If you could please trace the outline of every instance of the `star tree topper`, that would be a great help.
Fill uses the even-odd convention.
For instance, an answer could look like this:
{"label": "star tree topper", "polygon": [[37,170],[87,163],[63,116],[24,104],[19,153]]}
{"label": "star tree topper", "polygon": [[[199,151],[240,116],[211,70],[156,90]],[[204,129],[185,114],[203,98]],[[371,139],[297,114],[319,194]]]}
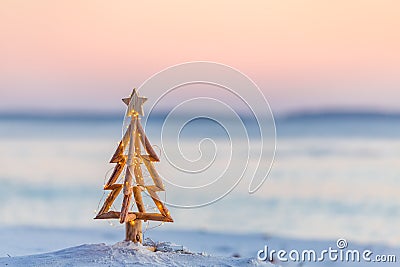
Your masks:
{"label": "star tree topper", "polygon": [[127,111],[129,116],[136,112],[140,115],[143,116],[144,114],[143,108],[143,104],[147,101],[147,98],[145,97],[140,97],[137,92],[136,88],[134,89],[133,90],[131,96],[127,98],[122,99],[123,102],[127,105],[128,105],[128,111]]}

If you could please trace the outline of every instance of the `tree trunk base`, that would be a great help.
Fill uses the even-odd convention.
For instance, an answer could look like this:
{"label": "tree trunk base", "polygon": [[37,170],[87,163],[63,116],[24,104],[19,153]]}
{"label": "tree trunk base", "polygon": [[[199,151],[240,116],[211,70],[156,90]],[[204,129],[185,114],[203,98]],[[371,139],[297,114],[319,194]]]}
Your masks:
{"label": "tree trunk base", "polygon": [[135,243],[141,243],[143,242],[142,225],[142,221],[140,220],[136,220],[132,221],[126,222],[126,236],[125,241],[131,241]]}

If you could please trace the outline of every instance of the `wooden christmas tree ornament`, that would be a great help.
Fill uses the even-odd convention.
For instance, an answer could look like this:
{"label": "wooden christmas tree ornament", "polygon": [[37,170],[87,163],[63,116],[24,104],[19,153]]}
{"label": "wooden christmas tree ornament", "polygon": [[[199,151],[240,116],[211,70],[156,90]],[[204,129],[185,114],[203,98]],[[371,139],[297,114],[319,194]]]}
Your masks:
{"label": "wooden christmas tree ornament", "polygon": [[[120,223],[125,223],[126,231],[126,241],[132,241],[136,243],[142,243],[143,239],[142,228],[142,221],[152,220],[154,221],[173,222],[170,213],[164,204],[159,198],[156,192],[165,190],[164,186],[160,177],[155,168],[154,163],[159,161],[159,157],[154,151],[140,123],[139,115],[143,116],[143,105],[147,98],[139,96],[135,88],[130,97],[121,100],[128,106],[126,115],[130,117],[130,123],[109,163],[117,163],[110,177],[104,186],[104,190],[111,190],[95,219],[119,219]],[[143,191],[147,191],[160,213],[152,213],[146,212],[142,197]],[[144,164],[153,180],[154,184],[146,185],[142,173],[141,164]],[[115,200],[122,191],[123,199],[120,211],[112,211],[110,210]],[[122,183],[116,183],[122,174],[125,168],[125,175]],[[130,211],[131,203],[135,204],[137,211]],[[141,146],[142,146],[147,154],[141,154]],[[132,200],[133,195],[134,203]]]}

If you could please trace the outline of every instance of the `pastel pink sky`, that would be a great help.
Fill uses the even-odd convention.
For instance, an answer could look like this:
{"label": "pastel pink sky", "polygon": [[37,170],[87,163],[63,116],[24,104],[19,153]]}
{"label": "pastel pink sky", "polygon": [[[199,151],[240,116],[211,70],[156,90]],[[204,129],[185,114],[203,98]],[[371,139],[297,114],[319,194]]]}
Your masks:
{"label": "pastel pink sky", "polygon": [[350,0],[322,1],[318,0],[268,1],[218,1],[34,1],[1,0],[0,5],[0,110],[56,110],[117,111],[123,108],[119,100],[151,75],[169,66],[184,62],[197,60],[214,61],[233,66],[249,76],[259,85],[275,112],[286,112],[295,110],[332,108],[393,110],[400,111],[400,0]]}

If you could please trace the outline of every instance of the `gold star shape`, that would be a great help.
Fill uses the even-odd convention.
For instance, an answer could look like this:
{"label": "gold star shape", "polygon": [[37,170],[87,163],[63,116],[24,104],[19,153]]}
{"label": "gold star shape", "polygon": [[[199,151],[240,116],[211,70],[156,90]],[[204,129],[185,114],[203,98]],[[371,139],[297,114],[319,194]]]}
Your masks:
{"label": "gold star shape", "polygon": [[128,107],[128,114],[130,114],[130,115],[135,112],[142,116],[144,115],[143,106],[143,105],[147,100],[147,98],[145,97],[140,97],[137,93],[136,89],[137,88],[133,89],[131,96],[127,98],[122,99],[122,100]]}

